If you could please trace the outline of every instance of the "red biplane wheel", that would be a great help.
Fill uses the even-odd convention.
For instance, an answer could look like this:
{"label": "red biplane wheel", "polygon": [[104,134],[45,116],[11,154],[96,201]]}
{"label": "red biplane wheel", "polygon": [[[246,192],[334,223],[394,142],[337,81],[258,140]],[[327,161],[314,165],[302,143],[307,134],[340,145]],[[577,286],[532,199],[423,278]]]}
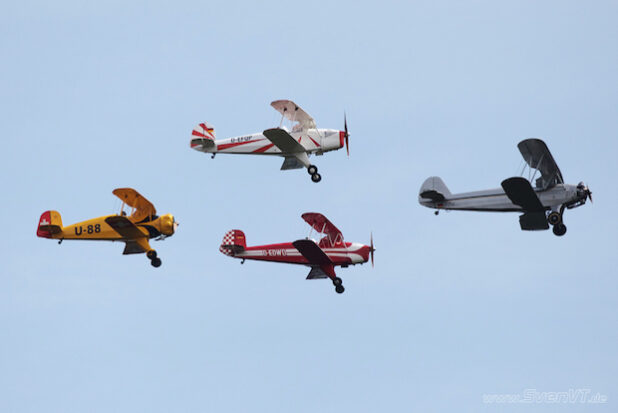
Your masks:
{"label": "red biplane wheel", "polygon": [[336,287],[336,291],[338,294],[342,294],[345,290],[345,288],[341,285],[337,286]]}
{"label": "red biplane wheel", "polygon": [[342,284],[342,279],[338,277],[335,277],[333,280],[333,284],[336,286],[341,286]]}

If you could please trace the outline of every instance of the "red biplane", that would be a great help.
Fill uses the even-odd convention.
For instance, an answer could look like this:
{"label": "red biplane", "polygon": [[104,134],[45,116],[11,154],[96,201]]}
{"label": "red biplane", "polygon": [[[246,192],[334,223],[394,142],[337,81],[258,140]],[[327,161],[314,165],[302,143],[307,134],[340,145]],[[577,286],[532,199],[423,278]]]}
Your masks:
{"label": "red biplane", "polygon": [[374,249],[372,237],[369,246],[359,243],[345,242],[341,231],[330,222],[324,215],[317,213],[304,213],[302,217],[317,233],[326,235],[319,241],[308,238],[291,242],[247,247],[245,235],[242,230],[231,230],[225,234],[220,249],[223,254],[244,260],[257,260],[296,264],[312,267],[306,279],[319,279],[330,278],[334,284],[336,292],[340,294],[344,292],[341,278],[337,277],[334,268],[335,266],[348,267],[349,265],[362,264],[366,262],[371,258],[372,266],[374,261]]}

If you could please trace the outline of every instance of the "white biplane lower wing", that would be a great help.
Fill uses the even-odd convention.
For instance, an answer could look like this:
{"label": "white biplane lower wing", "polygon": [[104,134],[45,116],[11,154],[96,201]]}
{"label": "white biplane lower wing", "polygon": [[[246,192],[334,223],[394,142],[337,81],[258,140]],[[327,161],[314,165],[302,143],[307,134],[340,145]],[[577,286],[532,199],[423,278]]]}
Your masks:
{"label": "white biplane lower wing", "polygon": [[[263,135],[269,140],[278,148],[279,148],[284,156],[287,156],[281,169],[283,170],[288,158],[292,158],[298,161],[302,165],[306,167],[310,167],[310,162],[305,147],[295,140],[288,132],[283,129],[278,128],[274,128],[263,131]],[[291,167],[285,169],[296,169]]]}
{"label": "white biplane lower wing", "polygon": [[514,177],[504,180],[501,184],[508,198],[515,204],[521,207],[525,213],[519,217],[520,223],[521,230],[544,230],[549,228],[545,213],[545,209],[531,185],[525,178],[519,177]]}
{"label": "white biplane lower wing", "polygon": [[562,175],[558,167],[545,142],[539,139],[527,139],[522,141],[518,144],[518,148],[524,159],[530,168],[536,169],[541,173],[541,177],[537,181],[535,186],[545,189],[564,182]]}

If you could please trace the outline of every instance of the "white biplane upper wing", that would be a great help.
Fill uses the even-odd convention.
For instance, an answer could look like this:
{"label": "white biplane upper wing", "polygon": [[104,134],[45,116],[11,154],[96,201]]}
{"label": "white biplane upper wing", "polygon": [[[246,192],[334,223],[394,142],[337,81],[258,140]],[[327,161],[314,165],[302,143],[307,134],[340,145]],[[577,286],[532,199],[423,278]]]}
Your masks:
{"label": "white biplane upper wing", "polygon": [[545,189],[564,182],[562,175],[558,167],[545,142],[539,139],[527,139],[522,141],[518,144],[518,148],[524,159],[530,168],[536,169],[541,173],[541,177],[536,181],[536,186]]}
{"label": "white biplane upper wing", "polygon": [[293,130],[296,131],[310,129],[315,129],[316,125],[314,119],[301,108],[292,101],[288,100],[278,100],[271,102],[271,106],[280,113],[285,118],[293,122],[298,122],[298,125],[295,126]]}

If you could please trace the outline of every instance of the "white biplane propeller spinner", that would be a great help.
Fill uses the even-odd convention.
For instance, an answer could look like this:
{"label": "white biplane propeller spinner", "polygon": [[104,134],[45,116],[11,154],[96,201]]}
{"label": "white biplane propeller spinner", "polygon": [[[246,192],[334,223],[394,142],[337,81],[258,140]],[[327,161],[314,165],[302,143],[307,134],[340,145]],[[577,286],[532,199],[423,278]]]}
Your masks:
{"label": "white biplane propeller spinner", "polygon": [[294,124],[291,131],[284,127],[271,128],[259,133],[217,140],[213,126],[206,122],[200,124],[193,129],[190,144],[191,148],[201,152],[212,153],[213,159],[216,153],[263,155],[273,155],[285,157],[280,170],[307,168],[313,182],[318,182],[322,179],[317,167],[310,162],[309,154],[321,155],[326,152],[340,149],[345,145],[349,157],[349,137],[346,118],[344,113],[344,131],[329,129],[318,129],[313,118],[291,100],[276,100],[270,105],[282,115],[281,124],[285,118]]}
{"label": "white biplane propeller spinner", "polygon": [[[439,210],[434,213],[438,214],[440,209],[451,210],[485,211],[502,212],[513,211],[524,212],[519,218],[521,230],[546,230],[552,224],[554,235],[563,236],[567,229],[563,222],[563,215],[565,208],[572,209],[585,204],[588,198],[592,201],[592,193],[582,181],[577,185],[565,184],[561,173],[545,142],[539,139],[527,139],[519,142],[518,147],[528,167],[535,172],[529,180],[522,177],[512,177],[501,182],[502,188],[456,194],[451,194],[441,178],[436,176],[428,178],[421,186],[418,198],[420,205]],[[536,179],[534,189],[531,184],[538,170],[541,176]]]}

